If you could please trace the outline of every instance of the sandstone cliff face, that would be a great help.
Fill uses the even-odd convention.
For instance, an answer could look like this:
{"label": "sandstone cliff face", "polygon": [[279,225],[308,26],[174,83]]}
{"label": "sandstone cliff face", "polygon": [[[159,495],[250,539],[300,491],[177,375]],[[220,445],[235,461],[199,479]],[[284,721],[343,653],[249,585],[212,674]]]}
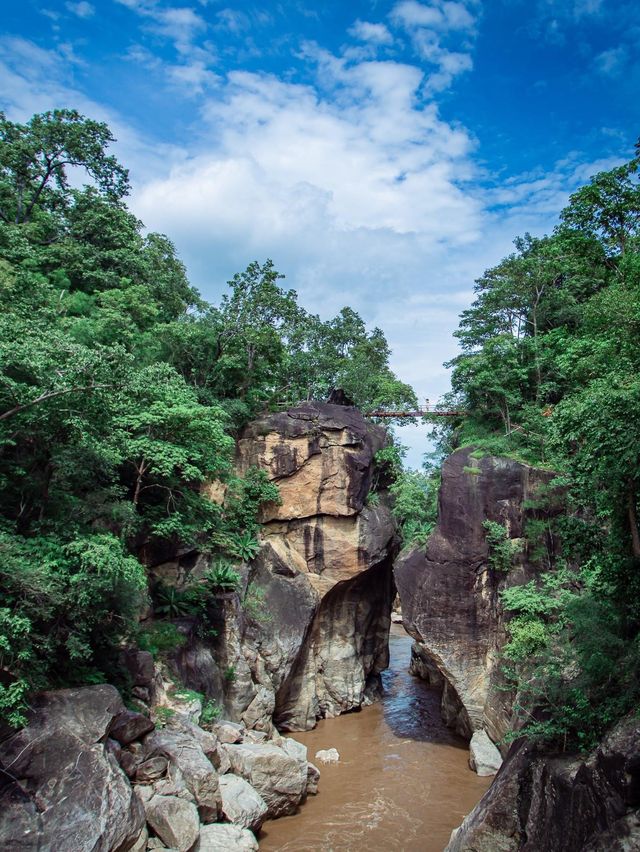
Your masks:
{"label": "sandstone cliff face", "polygon": [[[266,416],[250,424],[238,439],[236,464],[240,473],[255,465],[263,469],[278,486],[283,504],[267,507],[262,516],[261,552],[244,571],[243,588],[239,597],[229,596],[217,627],[219,637],[213,642],[194,642],[176,656],[182,679],[189,685],[217,699],[222,691],[227,714],[250,727],[269,732],[272,720],[283,730],[311,729],[318,719],[356,708],[375,697],[380,672],[388,665],[388,637],[393,584],[391,566],[396,550],[395,524],[387,506],[365,507],[374,469],[374,454],[387,443],[384,430],[367,422],[354,407],[310,402],[284,413]],[[225,670],[233,672],[233,680],[222,677]]]}
{"label": "sandstone cliff face", "polygon": [[581,852],[624,852],[640,848],[640,722],[637,717],[628,717],[620,722],[589,757],[542,755],[531,744],[515,743],[494,782],[477,806],[453,834],[446,852]]}
{"label": "sandstone cliff face", "polygon": [[[532,560],[525,538],[528,520],[543,518],[554,509],[534,507],[554,474],[509,459],[491,457],[473,458],[473,448],[463,448],[450,456],[443,465],[437,525],[426,546],[413,549],[399,557],[394,569],[406,629],[417,641],[414,651],[413,672],[443,687],[443,714],[446,722],[467,737],[484,728],[495,743],[508,731],[513,696],[499,689],[502,685],[498,656],[506,637],[499,592],[506,587],[526,582],[545,566]],[[484,523],[485,519],[506,525],[509,537],[518,547],[511,569],[505,572],[495,570],[490,563]],[[553,550],[553,541],[546,541],[546,545]]]}

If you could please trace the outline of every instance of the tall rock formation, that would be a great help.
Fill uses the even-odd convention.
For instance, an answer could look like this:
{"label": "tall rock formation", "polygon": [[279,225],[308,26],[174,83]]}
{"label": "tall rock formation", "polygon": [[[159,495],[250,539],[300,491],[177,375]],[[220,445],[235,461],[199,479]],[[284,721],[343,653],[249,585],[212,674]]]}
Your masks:
{"label": "tall rock formation", "polygon": [[[437,524],[425,547],[413,548],[398,559],[394,569],[406,629],[415,638],[413,671],[443,687],[443,715],[446,722],[468,738],[484,728],[494,742],[501,740],[509,727],[513,695],[498,688],[503,686],[498,658],[506,637],[500,590],[526,582],[546,567],[544,559],[534,558],[531,543],[527,541],[528,522],[547,518],[559,509],[549,498],[547,487],[554,474],[507,458],[482,456],[471,447],[455,451],[443,464]],[[492,563],[484,524],[487,520],[502,524],[515,552],[511,567],[505,571],[498,570]],[[553,552],[554,542],[548,537],[541,549],[548,554]]]}
{"label": "tall rock formation", "polygon": [[[308,403],[282,413],[267,415],[248,425],[238,440],[236,465],[241,474],[253,465],[262,468],[279,488],[282,504],[267,506],[262,515],[261,550],[245,571],[242,595],[227,599],[215,641],[196,641],[178,654],[177,663],[185,683],[217,699],[222,690],[227,714],[251,727],[268,731],[272,718],[281,729],[302,730],[312,728],[318,719],[357,708],[375,697],[381,671],[388,665],[388,636],[392,598],[392,561],[397,549],[394,520],[381,494],[373,507],[365,504],[374,477],[374,454],[388,442],[384,429],[368,423],[355,407],[321,403]],[[225,682],[224,671],[233,673]]]}

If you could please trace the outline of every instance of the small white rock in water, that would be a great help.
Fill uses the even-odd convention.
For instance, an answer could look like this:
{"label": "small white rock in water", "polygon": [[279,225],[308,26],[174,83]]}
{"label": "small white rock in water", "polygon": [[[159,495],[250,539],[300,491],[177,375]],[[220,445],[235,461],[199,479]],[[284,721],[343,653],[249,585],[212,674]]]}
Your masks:
{"label": "small white rock in water", "polygon": [[502,758],[500,752],[484,730],[474,732],[470,744],[469,767],[476,772],[479,776],[491,776],[496,774],[502,763]]}
{"label": "small white rock in water", "polygon": [[331,749],[321,750],[316,753],[315,758],[319,761],[324,764],[329,763],[338,763],[340,758],[338,750],[334,748],[329,748]]}

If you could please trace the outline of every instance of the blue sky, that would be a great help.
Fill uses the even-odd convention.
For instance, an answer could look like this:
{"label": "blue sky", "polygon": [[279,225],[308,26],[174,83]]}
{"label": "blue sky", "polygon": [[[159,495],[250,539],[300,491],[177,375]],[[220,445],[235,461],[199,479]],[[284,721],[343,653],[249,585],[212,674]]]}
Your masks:
{"label": "blue sky", "polygon": [[[569,194],[592,174],[629,157],[640,131],[640,4],[607,0],[386,0],[247,2],[216,0],[4,0],[0,44],[0,103],[12,120],[25,120],[35,111],[68,106],[109,122],[118,138],[117,154],[132,172],[131,207],[149,227],[173,238],[196,286],[211,300],[217,300],[231,275],[255,259],[271,257],[308,308],[328,317],[348,303],[387,333],[397,373],[432,400],[448,388],[443,362],[455,354],[454,331],[459,313],[472,301],[473,280],[510,250],[512,237],[527,230],[539,235],[550,230]],[[410,461],[419,464],[425,430],[407,429],[402,436],[412,446]]]}

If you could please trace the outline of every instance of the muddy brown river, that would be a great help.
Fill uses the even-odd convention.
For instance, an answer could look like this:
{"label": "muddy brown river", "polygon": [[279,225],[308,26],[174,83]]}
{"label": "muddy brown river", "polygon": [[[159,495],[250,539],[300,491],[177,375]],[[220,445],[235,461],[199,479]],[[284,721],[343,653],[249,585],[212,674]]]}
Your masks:
{"label": "muddy brown river", "polygon": [[298,814],[265,823],[260,838],[260,852],[384,852],[442,852],[452,831],[477,802],[489,785],[490,779],[480,778],[468,768],[468,745],[444,726],[440,718],[438,692],[408,674],[412,640],[401,627],[393,624],[390,640],[390,668],[383,674],[384,694],[382,701],[363,710],[320,722],[314,731],[292,734],[295,739],[305,744],[312,762],[317,751],[334,747],[340,754],[340,763],[320,766],[321,777],[318,795],[307,800]]}

